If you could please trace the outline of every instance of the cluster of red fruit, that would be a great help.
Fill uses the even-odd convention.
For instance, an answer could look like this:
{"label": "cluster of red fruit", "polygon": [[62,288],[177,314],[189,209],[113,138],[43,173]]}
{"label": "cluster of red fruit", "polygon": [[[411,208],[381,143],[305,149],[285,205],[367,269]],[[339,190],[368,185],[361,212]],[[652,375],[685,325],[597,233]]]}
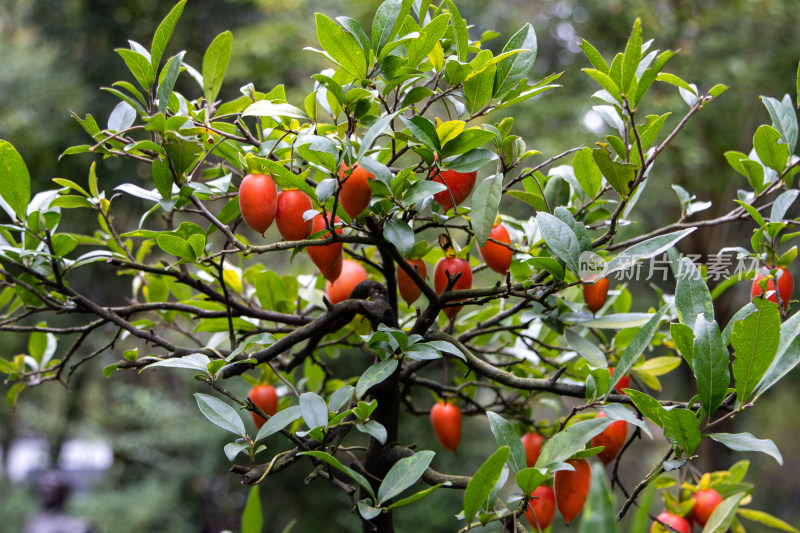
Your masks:
{"label": "cluster of red fruit", "polygon": [[[525,513],[530,524],[537,531],[542,531],[548,527],[554,518],[556,506],[568,524],[583,510],[591,485],[591,468],[585,459],[574,459],[566,461],[573,467],[574,471],[563,470],[555,472],[553,486],[541,485],[533,491]],[[461,441],[461,411],[455,404],[440,400],[431,410],[430,417],[435,435],[441,446],[455,453]],[[605,446],[598,456],[604,465],[612,463],[623,447],[627,437],[627,422],[618,419],[612,423],[601,433],[592,439],[592,447]],[[539,457],[544,440],[544,436],[529,431],[520,438],[526,454],[527,467],[533,467]],[[595,417],[605,417],[606,413],[600,412]]]}
{"label": "cluster of red fruit", "polygon": [[[289,189],[278,192],[275,182],[270,176],[262,174],[247,174],[240,185],[239,202],[242,217],[249,227],[262,234],[275,222],[282,237],[288,241],[302,240],[325,229],[330,218],[319,213],[310,220],[305,220],[304,213],[313,209],[311,198],[300,189]],[[308,254],[326,279],[326,291],[329,301],[334,304],[348,299],[356,285],[367,279],[367,272],[358,262],[345,260],[341,242],[327,245],[307,247]],[[375,177],[361,166],[355,165],[351,170],[342,163],[339,173],[339,202],[350,217],[356,217],[366,209],[373,195],[368,182]],[[449,189],[434,194],[434,199],[446,212],[464,201],[472,191],[476,177],[476,172],[462,173],[450,170],[438,172],[431,180],[446,185]],[[485,246],[478,248],[488,267],[504,275],[510,267],[512,255],[509,232],[502,224],[496,223]],[[472,271],[467,260],[455,257],[445,257],[438,262],[434,271],[434,288],[440,295],[447,286],[449,277],[461,274],[451,290],[469,289],[472,285]],[[398,264],[397,271],[398,286],[402,298],[410,305],[420,297],[421,289]],[[409,259],[409,263],[424,280],[427,276],[427,265],[420,259]],[[444,309],[447,316],[452,318],[461,307],[453,306]],[[335,228],[341,221],[334,215],[331,224]],[[342,229],[335,229],[336,233],[341,234]]]}

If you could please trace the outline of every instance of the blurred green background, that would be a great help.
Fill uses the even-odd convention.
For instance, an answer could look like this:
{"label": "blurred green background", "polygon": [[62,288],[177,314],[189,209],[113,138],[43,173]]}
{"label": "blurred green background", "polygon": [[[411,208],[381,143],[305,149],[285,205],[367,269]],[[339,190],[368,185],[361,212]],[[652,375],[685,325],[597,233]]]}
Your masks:
{"label": "blurred green background", "polygon": [[[669,183],[678,183],[700,199],[715,202],[700,218],[724,213],[743,182],[724,162],[725,150],[749,151],[756,126],[770,120],[759,99],[762,94],[779,98],[793,91],[799,50],[795,45],[800,19],[795,0],[512,0],[508,1],[460,0],[461,13],[474,27],[469,31],[473,40],[489,29],[503,34],[488,45],[497,51],[524,22],[531,22],[538,34],[539,52],[532,78],[563,70],[562,88],[514,108],[515,131],[548,157],[576,145],[598,141],[607,131],[593,132],[587,114],[599,101],[588,98],[596,89],[579,70],[589,65],[576,45],[584,37],[609,58],[623,47],[636,16],[642,19],[645,39],[656,39],[652,48],[682,50],[666,68],[705,90],[720,82],[731,89],[694,119],[656,166],[636,212],[636,232],[676,220],[680,210]],[[117,374],[106,381],[99,370],[113,358],[109,357],[78,372],[69,393],[55,384],[26,391],[14,413],[0,408],[0,465],[8,462],[12,442],[41,438],[50,445],[42,464],[59,461],[63,444],[73,439],[108,442],[114,452],[112,468],[70,500],[68,510],[108,532],[170,531],[174,533],[236,531],[247,493],[230,473],[222,449],[227,435],[201,417],[190,394],[204,389],[181,371],[148,371],[141,375]],[[149,45],[154,29],[173,4],[162,0],[3,0],[0,4],[0,136],[12,142],[28,164],[39,191],[55,176],[85,181],[90,156],[57,158],[66,147],[87,142],[82,130],[68,113],[93,114],[102,127],[117,101],[99,88],[126,77],[125,65],[113,49],[128,46],[127,38]],[[367,29],[379,2],[359,0],[190,0],[166,53],[187,49],[185,61],[199,67],[205,48],[220,31],[233,30],[234,46],[222,97],[237,97],[239,87],[251,81],[261,91],[285,83],[289,100],[298,103],[313,87],[309,75],[327,66],[318,55],[301,49],[316,44],[313,12],[356,17]],[[745,431],[776,441],[786,461],[781,468],[768,456],[754,455],[747,481],[757,483],[751,507],[768,511],[795,525],[800,524],[800,443],[795,415],[800,407],[796,371],[764,397],[758,410],[740,417],[720,431]],[[355,531],[360,527],[342,494],[320,481],[304,486],[303,475],[296,466],[262,485],[266,531],[279,531],[295,516],[297,532]],[[398,531],[455,531],[462,492],[439,490],[421,504],[395,514]],[[19,531],[38,507],[34,474],[12,483],[8,470],[0,469],[0,523],[3,531]],[[494,442],[483,417],[468,421],[459,455],[439,453],[434,465],[443,472],[472,473],[493,447]],[[682,252],[714,254],[720,247],[747,243],[752,227],[740,226],[700,230],[682,243]],[[632,487],[663,452],[666,443],[637,442],[623,460],[625,486]],[[667,125],[675,125],[684,106],[673,87],[656,87],[646,113],[675,112]],[[403,418],[404,441],[426,449],[439,450],[424,418]],[[137,167],[98,160],[99,172],[107,191],[116,183],[137,180]],[[711,454],[703,445],[694,464],[700,472],[726,468],[746,455],[733,456],[717,446]],[[717,314],[722,324],[747,300],[747,287],[738,287],[717,300]],[[677,370],[663,382],[674,398],[688,399],[694,392],[687,372]],[[8,335],[1,338],[11,353],[23,353],[27,339]],[[654,301],[652,290],[643,281],[631,287],[648,302]],[[180,80],[177,89],[194,98],[192,85]],[[243,395],[248,387],[241,380],[229,387]],[[556,517],[554,531],[565,531],[562,518]],[[657,497],[649,510],[659,513],[661,505]],[[760,531],[759,525],[747,524],[749,531]]]}

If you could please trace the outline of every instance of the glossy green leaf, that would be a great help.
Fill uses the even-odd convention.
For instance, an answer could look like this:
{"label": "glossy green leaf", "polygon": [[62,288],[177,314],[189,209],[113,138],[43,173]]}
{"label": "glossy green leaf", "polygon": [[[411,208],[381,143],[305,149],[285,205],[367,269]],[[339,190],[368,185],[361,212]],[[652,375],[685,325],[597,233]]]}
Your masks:
{"label": "glossy green leaf", "polygon": [[299,404],[304,422],[311,429],[319,427],[327,428],[328,422],[328,412],[327,405],[322,397],[312,392],[307,392],[300,395]]}
{"label": "glossy green leaf", "polygon": [[376,55],[395,37],[413,2],[412,0],[386,0],[381,4],[377,10],[373,21],[371,33],[372,39],[372,48]]}
{"label": "glossy green leaf", "polygon": [[790,533],[800,533],[800,530],[794,527],[780,519],[760,510],[742,508],[737,509],[737,515],[751,521],[759,523],[771,528],[776,529]]}
{"label": "glossy green leaf", "polygon": [[502,175],[494,175],[481,180],[476,187],[472,195],[472,202],[471,221],[477,242],[480,246],[484,246],[494,225],[497,217],[502,191]]}
{"label": "glossy green leaf", "polygon": [[541,450],[540,455],[534,467],[539,468],[545,468],[553,463],[565,461],[584,448],[585,444],[595,436],[603,432],[613,421],[607,417],[591,419],[572,424],[546,441]]}
{"label": "glossy green leaf", "polygon": [[245,508],[242,515],[242,524],[241,533],[261,533],[263,529],[263,519],[258,485],[254,485],[250,490]]}
{"label": "glossy green leaf", "polygon": [[510,423],[497,413],[488,411],[487,415],[489,419],[491,430],[495,438],[498,447],[505,446],[509,446],[510,454],[508,460],[508,465],[515,474],[526,468],[526,455],[525,450],[519,437]]}
{"label": "glossy green leaf", "polygon": [[531,24],[527,23],[515,34],[509,40],[501,52],[505,53],[515,50],[523,50],[523,52],[503,58],[497,65],[494,82],[493,95],[498,96],[504,95],[516,87],[528,74],[535,61],[538,50],[537,37]]}
{"label": "glossy green leaf", "polygon": [[166,74],[163,81],[158,88],[158,113],[166,113],[169,101],[171,95],[176,81],[180,72],[182,61],[185,51],[182,51],[171,58],[165,66]]}
{"label": "glossy green leaf", "polygon": [[662,422],[666,437],[674,441],[688,455],[693,453],[702,440],[702,436],[699,427],[699,422],[695,413],[686,409],[677,409],[667,410],[662,407],[659,416]]}
{"label": "glossy green leaf", "polygon": [[471,523],[473,519],[486,501],[493,488],[499,479],[510,453],[508,446],[503,446],[494,452],[481,466],[470,480],[466,488],[464,495],[464,512],[467,523]]}
{"label": "glossy green leaf", "polygon": [[743,492],[740,492],[726,498],[721,502],[717,506],[712,513],[702,531],[702,533],[723,533],[727,532],[735,516],[736,511],[741,501],[747,495]]}
{"label": "glossy green leaf", "polygon": [[577,151],[573,159],[573,169],[577,180],[581,187],[587,195],[593,198],[597,196],[601,188],[603,176],[592,155],[592,151],[589,147],[585,147]]}
{"label": "glossy green leaf", "polygon": [[360,399],[367,393],[370,388],[382,382],[391,376],[398,367],[399,363],[398,359],[388,359],[379,362],[369,367],[359,379],[356,388],[356,397]]}
{"label": "glossy green leaf", "polygon": [[246,434],[245,426],[238,412],[225,402],[215,397],[200,393],[195,393],[194,395],[200,410],[206,418],[219,427],[237,435],[244,437]]}
{"label": "glossy green leaf", "polygon": [[412,456],[400,460],[394,464],[384,478],[380,486],[377,494],[378,498],[378,503],[382,505],[391,499],[397,496],[417,482],[421,477],[429,465],[435,455],[434,451],[419,451]]}
{"label": "glossy green leaf", "polygon": [[654,335],[658,329],[660,323],[666,312],[669,308],[671,304],[664,304],[652,317],[636,334],[625,349],[615,367],[614,372],[610,379],[609,389],[605,396],[611,393],[618,382],[630,369],[635,361],[649,345]]}
{"label": "glossy green leaf", "polygon": [[367,62],[367,57],[355,38],[332,20],[321,13],[315,13],[317,37],[321,46],[334,61],[356,78],[362,79],[366,76]]}
{"label": "glossy green leaf", "polygon": [[675,305],[680,322],[694,328],[698,316],[702,314],[708,319],[713,320],[714,316],[713,302],[708,287],[697,268],[690,258],[685,257],[680,260],[677,276],[677,282],[675,292]]}
{"label": "glossy green leaf", "polygon": [[571,270],[576,273],[579,271],[578,265],[581,248],[579,240],[572,228],[556,217],[544,212],[540,212],[536,218],[541,233],[544,238],[547,245],[553,253],[557,257],[564,261]]}
{"label": "glossy green leaf", "polygon": [[616,516],[616,502],[605,469],[601,464],[593,463],[592,468],[592,479],[588,497],[581,514],[579,533],[619,533],[619,528]]}
{"label": "glossy green leaf", "polygon": [[781,379],[800,363],[800,311],[782,323],[779,346],[775,357],[757,387],[755,399],[757,398]]}
{"label": "glossy green leaf", "polygon": [[408,45],[408,51],[406,55],[406,65],[411,68],[415,68],[420,62],[426,58],[437,42],[445,35],[451,16],[450,14],[441,14],[434,19],[420,30],[420,35]]}
{"label": "glossy green leaf", "polygon": [[390,242],[395,245],[402,255],[407,255],[415,245],[415,235],[413,230],[407,223],[400,220],[390,219],[384,226],[384,237]]}
{"label": "glossy green leaf", "polygon": [[626,196],[629,194],[631,185],[636,175],[636,167],[630,164],[617,162],[611,159],[611,153],[605,147],[593,150],[592,154],[595,162],[600,169],[603,175],[614,190],[622,196]]}
{"label": "glossy green leaf", "polygon": [[737,451],[754,451],[764,453],[774,458],[779,465],[783,465],[783,459],[779,450],[772,440],[766,439],[759,439],[746,432],[736,434],[724,433],[712,433],[707,435],[712,439],[725,445],[732,450]]}
{"label": "glossy green leaf", "polygon": [[587,360],[593,366],[599,368],[608,368],[608,363],[606,357],[602,350],[595,344],[571,329],[565,330],[565,338],[569,346]]}
{"label": "glossy green leaf", "polygon": [[735,322],[731,337],[731,343],[735,351],[735,359],[732,365],[737,397],[740,403],[744,404],[748,399],[772,362],[777,352],[780,339],[780,315],[777,304],[761,299],[756,299],[753,303],[759,308],[758,312],[752,313],[742,320]]}
{"label": "glossy green leaf", "polygon": [[226,31],[216,36],[211,43],[204,54],[202,68],[204,96],[210,106],[214,101],[220,89],[231,57],[232,35],[230,31]]}
{"label": "glossy green leaf", "polygon": [[624,59],[622,67],[622,84],[620,88],[623,93],[627,93],[631,83],[635,78],[641,57],[642,40],[641,33],[641,22],[638,17],[635,21],[632,31],[625,48]]}
{"label": "glossy green leaf", "polygon": [[297,420],[302,416],[302,412],[300,406],[289,406],[269,418],[259,430],[254,441],[259,441],[269,436],[278,432]]}
{"label": "glossy green leaf", "polygon": [[173,33],[175,27],[186,3],[186,0],[181,0],[175,5],[158,26],[154,34],[150,51],[151,57],[151,65],[154,73],[157,71],[163,53]]}
{"label": "glossy green leaf", "polygon": [[28,205],[30,201],[31,192],[30,185],[30,175],[28,169],[23,160],[12,144],[4,140],[0,140],[0,196],[11,208],[21,220],[25,220]]}
{"label": "glossy green leaf", "polygon": [[772,119],[772,126],[779,131],[790,152],[794,153],[797,144],[798,136],[798,122],[796,112],[792,104],[790,96],[786,94],[781,102],[774,98],[763,96],[761,98]]}
{"label": "glossy green leaf", "polygon": [[756,130],[753,139],[753,146],[760,161],[765,165],[779,172],[783,171],[790,156],[789,148],[782,139],[781,133],[771,126],[763,125]]}
{"label": "glossy green leaf", "polygon": [[697,379],[699,395],[707,416],[711,416],[718,409],[725,397],[730,380],[730,375],[728,367],[730,363],[730,355],[722,340],[717,322],[705,320],[704,315],[700,314],[697,318],[693,331],[695,336],[693,351],[692,368]]}
{"label": "glossy green leaf", "polygon": [[466,22],[461,16],[456,6],[452,0],[446,0],[449,12],[452,14],[452,19],[454,31],[455,44],[458,60],[462,62],[466,62],[468,54],[469,38]]}
{"label": "glossy green leaf", "polygon": [[153,73],[154,71],[149,58],[133,50],[120,48],[115,50],[123,59],[136,80],[145,91],[149,91],[154,78]]}

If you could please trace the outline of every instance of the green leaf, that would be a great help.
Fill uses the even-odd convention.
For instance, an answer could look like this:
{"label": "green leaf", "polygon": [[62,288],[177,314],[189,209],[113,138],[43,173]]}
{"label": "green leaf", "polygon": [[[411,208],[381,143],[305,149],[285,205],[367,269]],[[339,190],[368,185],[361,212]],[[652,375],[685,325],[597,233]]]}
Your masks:
{"label": "green leaf", "polygon": [[369,367],[359,379],[356,388],[356,397],[360,399],[374,386],[389,378],[395,372],[400,362],[396,359],[388,359],[379,362]]}
{"label": "green leaf", "polygon": [[0,196],[11,208],[21,220],[25,220],[27,208],[30,201],[30,175],[28,169],[20,155],[10,143],[4,140],[0,140]]}
{"label": "green leaf", "polygon": [[245,508],[242,515],[242,526],[241,533],[261,533],[263,529],[263,519],[258,485],[254,485],[250,490]]}
{"label": "green leaf", "polygon": [[472,197],[471,223],[474,230],[477,242],[480,246],[484,246],[495,223],[497,217],[502,191],[503,182],[502,175],[493,175],[482,180],[476,187]]}
{"label": "green leaf", "polygon": [[592,479],[588,498],[581,514],[579,533],[618,533],[619,529],[616,517],[616,506],[613,492],[610,486],[605,469],[602,465],[595,463],[592,467]]}
{"label": "green leaf", "polygon": [[[494,64],[480,69],[479,73],[468,76],[463,88],[463,92],[467,103],[467,111],[472,115],[480,111],[491,100],[494,85],[495,73],[497,68]],[[487,56],[491,58],[491,52],[484,50]]]}
{"label": "green leaf", "polygon": [[599,368],[607,368],[608,364],[604,353],[599,347],[571,329],[565,330],[565,338],[569,346],[587,360],[593,366]]}
{"label": "green leaf", "polygon": [[432,196],[436,193],[447,190],[447,187],[442,183],[431,181],[416,181],[407,190],[403,198],[402,203],[405,206],[409,206],[417,203],[420,201]]}
{"label": "green leaf", "polygon": [[732,450],[737,451],[754,451],[764,453],[774,458],[779,465],[783,465],[783,459],[779,450],[772,440],[766,439],[758,439],[749,433],[745,432],[736,434],[724,433],[713,433],[707,435],[712,439],[723,444]]}
{"label": "green leaf", "polygon": [[791,533],[800,533],[800,530],[781,520],[765,512],[752,509],[740,508],[736,511],[738,515],[748,520],[756,522],[772,528],[777,529]]}
{"label": "green leaf", "polygon": [[791,153],[795,152],[798,136],[798,124],[796,112],[788,94],[780,101],[770,97],[762,96],[761,99],[768,111],[772,120],[772,125],[781,135]]}
{"label": "green leaf", "polygon": [[730,380],[728,366],[730,362],[730,355],[721,337],[716,321],[706,321],[703,314],[697,316],[696,324],[693,329],[695,336],[693,351],[692,368],[697,379],[699,395],[707,416],[711,416],[719,407],[724,399]]}
{"label": "green leaf", "polygon": [[530,467],[522,470],[516,475],[516,482],[525,495],[529,495],[548,478],[548,470],[543,471],[537,468]]}
{"label": "green leaf", "polygon": [[577,181],[581,187],[588,196],[593,198],[597,196],[602,186],[602,173],[593,158],[592,151],[589,147],[584,147],[576,153],[573,159],[573,168]]}
{"label": "green leaf", "polygon": [[391,219],[384,226],[384,237],[390,242],[395,245],[402,255],[407,255],[415,245],[415,235],[413,229],[405,222],[399,220]]}
{"label": "green leaf", "polygon": [[229,30],[219,34],[211,43],[204,54],[202,68],[204,96],[209,106],[212,105],[216,98],[220,89],[231,57],[232,35]]}
{"label": "green leaf", "polygon": [[675,304],[678,316],[681,323],[694,327],[698,316],[702,314],[709,319],[713,320],[714,316],[713,302],[708,287],[691,259],[684,257],[679,264],[675,294]]}
{"label": "green leaf", "polygon": [[181,51],[170,59],[165,67],[166,74],[158,89],[158,113],[166,113],[170,97],[172,94],[174,86],[181,69],[182,61],[185,51]]}
{"label": "green leaf", "polygon": [[302,416],[302,409],[298,406],[289,406],[269,418],[259,430],[255,438],[256,442],[278,432],[297,420]]}
{"label": "green leaf", "polygon": [[758,386],[755,398],[759,397],[792,370],[800,361],[800,311],[788,319],[782,324],[780,334],[780,343],[775,357]]}
{"label": "green leaf", "polygon": [[435,127],[431,121],[421,116],[416,115],[409,119],[402,115],[399,116],[414,137],[423,144],[432,150],[438,152],[441,148],[437,132]]}
{"label": "green leaf", "polygon": [[606,393],[606,397],[613,391],[616,385],[623,376],[629,371],[635,361],[649,345],[664,315],[671,305],[668,303],[661,307],[643,327],[639,330],[625,349],[616,366],[613,374],[610,379],[608,392]]}
{"label": "green leaf", "polygon": [[758,311],[749,315],[742,320],[735,322],[731,337],[731,343],[735,351],[735,359],[732,365],[737,395],[740,404],[744,404],[748,399],[772,362],[777,353],[780,337],[780,316],[778,305],[763,299],[757,299],[752,303],[759,307]]}
{"label": "green leaf", "polygon": [[685,451],[687,455],[692,454],[702,440],[702,436],[699,427],[699,422],[695,413],[686,409],[677,409],[667,410],[659,405],[660,411],[659,416],[662,422],[666,437],[674,441],[679,447]]}
{"label": "green leaf", "polygon": [[498,447],[505,446],[509,447],[510,453],[508,463],[512,471],[516,474],[526,468],[526,455],[525,450],[519,437],[510,423],[498,414],[488,410],[487,415],[489,419],[491,430],[495,437]]}
{"label": "green leaf", "polygon": [[604,89],[616,100],[620,103],[622,103],[622,98],[620,93],[620,89],[616,83],[609,74],[604,73],[594,69],[581,69]]}
{"label": "green leaf", "polygon": [[536,218],[541,233],[551,251],[559,258],[563,260],[572,271],[576,273],[579,271],[578,264],[581,248],[578,238],[574,231],[566,224],[556,217],[544,212],[539,212]]}
{"label": "green leaf", "polygon": [[789,190],[784,192],[776,198],[770,212],[770,220],[774,222],[779,222],[783,220],[788,210],[794,202],[800,192],[797,190]]}
{"label": "green leaf", "polygon": [[150,62],[150,58],[146,57],[142,54],[132,50],[120,48],[115,50],[123,59],[136,80],[145,91],[149,91],[154,78],[153,74],[154,70]]}
{"label": "green leaf", "polygon": [[622,82],[621,89],[623,93],[627,93],[632,81],[635,79],[636,73],[641,57],[642,40],[641,33],[641,22],[638,17],[635,21],[632,32],[626,45],[622,69]]}
{"label": "green leaf", "polygon": [[617,271],[632,267],[636,262],[659,255],[671,248],[678,242],[697,229],[695,227],[682,230],[651,238],[630,247],[613,258],[608,264],[605,271],[606,276]]}
{"label": "green leaf", "polygon": [[493,488],[499,479],[505,464],[509,456],[510,451],[508,446],[502,446],[489,457],[481,466],[471,479],[466,488],[464,495],[464,510],[465,518],[468,524],[470,524],[491,493]]}
{"label": "green leaf", "polygon": [[[495,134],[491,132],[478,127],[474,127],[463,131],[453,139],[448,142],[442,149],[442,156],[447,157],[461,154],[465,154],[470,151],[474,154],[474,149],[478,148],[491,141],[495,138]],[[456,168],[454,164],[461,158],[457,158],[456,160],[446,163],[447,167],[463,172],[465,170]]]}
{"label": "green leaf", "polygon": [[388,43],[395,37],[413,2],[412,0],[385,0],[377,10],[373,21],[371,33],[372,35],[372,48],[376,56],[379,55],[384,46]]}
{"label": "green leaf", "polygon": [[157,234],[157,241],[158,245],[164,252],[187,260],[194,261],[196,258],[193,248],[187,240],[177,236],[163,233]]}
{"label": "green leaf", "polygon": [[785,143],[781,143],[782,137],[780,132],[771,126],[763,125],[757,129],[753,139],[753,146],[760,161],[765,165],[779,172],[781,172],[785,167],[790,155],[789,148]]}
{"label": "green leaf", "polygon": [[444,482],[446,483],[436,485],[429,487],[410,496],[406,498],[397,501],[393,503],[386,507],[387,512],[392,509],[413,503],[423,498],[434,491],[443,486],[449,486],[452,484],[449,482]]}
{"label": "green leaf", "polygon": [[244,437],[247,433],[243,422],[238,412],[229,405],[216,397],[200,393],[194,393],[199,409],[206,418],[219,427],[237,435]]}
{"label": "green leaf", "polygon": [[528,74],[536,59],[538,48],[537,38],[534,30],[530,23],[526,23],[517,33],[511,37],[503,49],[503,53],[515,50],[523,50],[522,52],[507,57],[498,62],[494,81],[493,96],[501,96],[515,88]]}
{"label": "green leaf", "polygon": [[316,13],[316,31],[319,42],[325,52],[338,64],[357,79],[362,79],[366,77],[367,59],[365,54],[354,37],[329,18],[320,13]]}
{"label": "green leaf", "polygon": [[373,489],[365,477],[351,469],[341,464],[336,458],[325,452],[317,451],[311,451],[307,452],[301,452],[297,455],[305,455],[317,458],[327,463],[348,475],[352,479],[358,483],[374,500],[375,496]]}
{"label": "green leaf", "polygon": [[630,164],[612,161],[610,152],[604,147],[592,151],[593,158],[598,167],[613,189],[622,196],[627,196],[630,191],[630,186],[636,175],[636,167]]}
{"label": "green leaf", "polygon": [[309,428],[312,429],[319,427],[327,428],[328,422],[328,411],[327,406],[323,398],[316,394],[311,392],[302,393],[299,399],[299,404],[304,421]]}
{"label": "green leaf", "polygon": [[172,35],[177,22],[181,15],[186,2],[186,0],[182,0],[176,4],[159,25],[154,34],[151,47],[151,65],[154,73],[157,71],[163,53]]}
{"label": "green leaf", "polygon": [[656,76],[656,80],[670,84],[686,90],[695,95],[696,95],[696,90],[691,87],[688,83],[677,76],[673,74],[661,72]]}
{"label": "green leaf", "polygon": [[652,435],[646,423],[642,420],[641,420],[628,409],[621,404],[610,403],[600,408],[612,420],[622,420],[632,425],[639,427],[647,435],[652,438]]}
{"label": "green leaf", "polygon": [[456,6],[452,0],[447,0],[448,11],[452,14],[452,19],[454,30],[454,34],[458,60],[461,62],[466,62],[468,54],[469,38],[466,22],[461,16]]}
{"label": "green leaf", "polygon": [[719,503],[712,513],[701,533],[725,533],[729,528],[735,517],[736,511],[741,501],[747,494],[743,492],[739,492],[725,499]]}
{"label": "green leaf", "polygon": [[661,414],[664,410],[658,401],[643,392],[632,389],[625,389],[629,395],[634,405],[642,414],[646,418],[663,429],[664,424],[661,418]]}
{"label": "green leaf", "polygon": [[378,490],[378,504],[382,505],[416,483],[421,477],[429,465],[435,455],[434,451],[419,451],[412,456],[400,460],[394,464],[384,478]]}
{"label": "green leaf", "polygon": [[251,116],[272,117],[277,116],[295,118],[306,120],[309,119],[302,110],[288,103],[272,102],[268,100],[260,100],[250,105],[242,112],[242,116]]}
{"label": "green leaf", "polygon": [[419,36],[408,45],[408,51],[406,57],[406,66],[410,68],[415,68],[420,62],[426,58],[428,54],[434,47],[437,42],[445,35],[451,16],[450,14],[441,14],[434,19],[420,30]]}
{"label": "green leaf", "polygon": [[581,47],[587,57],[593,65],[595,69],[605,74],[609,74],[609,66],[594,46],[584,39],[582,39]]}
{"label": "green leaf", "polygon": [[569,426],[546,441],[541,450],[540,455],[534,468],[545,468],[553,463],[565,461],[584,448],[585,444],[595,436],[603,432],[614,420],[605,417],[582,421]]}
{"label": "green leaf", "polygon": [[286,298],[283,281],[279,275],[271,271],[263,271],[256,276],[255,281],[256,294],[263,309],[270,310],[278,309],[278,303]]}

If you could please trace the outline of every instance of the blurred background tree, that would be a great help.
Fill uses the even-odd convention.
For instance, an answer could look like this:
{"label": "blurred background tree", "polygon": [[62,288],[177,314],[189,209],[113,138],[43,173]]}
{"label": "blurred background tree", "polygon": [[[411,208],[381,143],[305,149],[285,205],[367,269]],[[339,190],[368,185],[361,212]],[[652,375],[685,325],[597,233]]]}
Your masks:
{"label": "blurred background tree", "polygon": [[[708,217],[728,207],[740,181],[724,160],[725,150],[747,150],[756,126],[768,120],[759,95],[779,97],[793,91],[798,55],[793,46],[800,17],[794,0],[502,0],[459,0],[462,16],[476,24],[469,32],[473,39],[492,29],[504,36],[488,44],[495,51],[526,21],[533,23],[540,46],[533,77],[564,70],[561,90],[526,103],[528,111],[514,116],[516,132],[547,157],[582,143],[592,144],[610,132],[590,109],[601,102],[588,99],[594,89],[579,69],[589,66],[578,46],[581,37],[591,41],[602,53],[623,48],[635,17],[641,17],[646,38],[655,38],[653,48],[682,50],[667,68],[705,89],[722,82],[731,89],[689,125],[655,170],[658,174],[641,198],[635,223],[651,228],[676,219],[680,209],[669,183],[678,183],[701,200],[713,202]],[[0,467],[7,464],[11,443],[27,437],[48,441],[52,463],[58,460],[62,444],[70,438],[97,439],[112,445],[115,463],[103,477],[71,500],[70,510],[109,532],[165,531],[186,532],[236,530],[246,494],[233,475],[225,473],[227,463],[221,451],[224,436],[204,421],[190,397],[195,382],[178,372],[148,372],[141,376],[113,376],[113,387],[96,386],[103,378],[99,367],[79,372],[73,394],[53,386],[31,390],[13,413],[0,409]],[[90,156],[57,158],[66,147],[87,142],[83,131],[70,117],[69,109],[79,115],[92,114],[104,126],[115,100],[100,88],[125,77],[125,65],[112,49],[128,46],[127,38],[149,45],[153,30],[173,3],[157,0],[4,0],[0,5],[0,138],[12,141],[41,185],[56,176],[74,178],[86,175]],[[327,67],[318,55],[301,50],[315,44],[314,11],[356,18],[368,28],[378,0],[191,0],[169,47],[187,50],[186,61],[198,67],[204,51],[215,35],[229,28],[235,36],[228,78],[266,90],[283,83],[292,102],[309,92],[312,73]],[[800,523],[800,490],[794,472],[800,470],[800,443],[785,415],[800,408],[800,393],[789,378],[763,400],[775,408],[762,410],[761,418],[737,417],[735,430],[771,436],[787,461],[781,469],[768,456],[753,457],[749,480],[758,485],[754,506],[795,524]],[[294,531],[342,531],[355,528],[356,519],[342,510],[339,494],[309,489],[289,476],[280,476],[262,489],[268,530],[281,530],[291,514],[300,519]],[[0,523],[17,532],[37,507],[33,481],[14,485],[6,469],[0,468]],[[415,515],[398,514],[398,530],[451,531],[457,527],[446,502],[462,497],[458,492],[438,491]],[[682,244],[684,253],[716,254],[717,242],[748,241],[750,228],[721,226],[694,234]],[[484,456],[480,439],[471,439],[457,456],[442,457],[444,471],[474,471]],[[741,286],[717,299],[717,312],[723,324],[748,296]],[[118,183],[137,172],[135,163],[100,162],[99,175]],[[732,458],[701,453],[703,472],[730,466]],[[416,426],[420,447],[433,443],[426,419],[402,421]],[[663,112],[677,98],[674,91],[664,91],[647,114]],[[7,335],[1,340],[14,352],[24,352],[25,337]],[[308,515],[303,502],[310,498],[327,511]],[[652,291],[641,282],[630,287],[646,301]],[[673,374],[663,385],[681,391],[681,375]],[[239,87],[234,82],[223,87],[223,97],[236,96]],[[482,419],[473,429],[490,437]],[[94,340],[98,347],[106,341],[99,332]],[[644,442],[635,452],[650,454]],[[635,462],[638,455],[629,453],[624,460]],[[641,472],[632,467],[630,483]]]}

